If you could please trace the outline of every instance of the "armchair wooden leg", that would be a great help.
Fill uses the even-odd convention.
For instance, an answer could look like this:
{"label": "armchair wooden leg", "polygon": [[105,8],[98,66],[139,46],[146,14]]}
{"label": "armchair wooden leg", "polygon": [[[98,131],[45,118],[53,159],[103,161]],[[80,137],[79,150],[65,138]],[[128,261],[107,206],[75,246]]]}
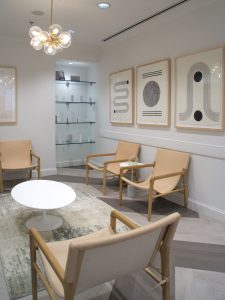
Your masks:
{"label": "armchair wooden leg", "polygon": [[32,169],[30,169],[29,172],[29,177],[31,180],[32,176]]}
{"label": "armchair wooden leg", "polygon": [[151,219],[152,210],[153,194],[153,182],[150,182],[150,187],[148,197],[148,221],[152,220]]}
{"label": "armchair wooden leg", "polygon": [[68,284],[64,286],[64,300],[75,300],[76,297],[74,297],[75,292],[74,285],[72,284]]}
{"label": "armchair wooden leg", "polygon": [[169,249],[164,248],[161,252],[160,250],[161,257],[162,271],[162,280],[166,280],[166,281],[162,286],[162,290],[163,300],[170,300],[170,278],[169,261]]}
{"label": "armchair wooden leg", "polygon": [[185,208],[188,208],[188,190],[186,186],[184,189],[184,194],[183,192],[184,196],[184,204]]}
{"label": "armchair wooden leg", "polygon": [[104,196],[106,193],[106,182],[107,172],[105,168],[104,167],[103,174],[103,187],[102,192]]}
{"label": "armchair wooden leg", "polygon": [[152,220],[151,219],[152,209],[152,204],[153,198],[152,193],[149,192],[148,201],[148,221]]}
{"label": "armchair wooden leg", "polygon": [[89,183],[89,171],[90,169],[88,164],[86,164],[86,185],[90,184]]}
{"label": "armchair wooden leg", "polygon": [[31,263],[31,268],[32,284],[32,298],[33,300],[37,300],[37,274],[33,264],[36,263],[36,253],[35,244],[31,236],[30,237],[30,247]]}
{"label": "armchair wooden leg", "polygon": [[183,189],[184,203],[185,208],[188,208],[188,189],[187,176],[188,175],[184,174],[183,179],[184,191]]}
{"label": "armchair wooden leg", "polygon": [[40,163],[38,166],[37,172],[38,170],[38,179],[40,179]]}
{"label": "armchair wooden leg", "polygon": [[0,192],[3,193],[3,175],[1,170],[0,173]]}
{"label": "armchair wooden leg", "polygon": [[119,206],[120,204],[122,207],[123,202],[122,204],[123,198],[122,200],[123,194],[123,182],[121,178],[120,177],[119,188]]}

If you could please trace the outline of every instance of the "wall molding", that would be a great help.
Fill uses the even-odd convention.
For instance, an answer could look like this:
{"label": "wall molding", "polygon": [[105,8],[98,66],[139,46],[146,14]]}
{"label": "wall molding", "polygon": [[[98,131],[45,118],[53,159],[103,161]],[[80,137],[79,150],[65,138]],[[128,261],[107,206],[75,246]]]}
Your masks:
{"label": "wall molding", "polygon": [[[189,197],[188,200],[188,208],[199,213],[200,217],[201,216],[212,218],[223,223],[225,223],[225,211],[200,202],[195,200],[194,198]],[[179,205],[183,205],[183,197],[181,194],[177,193],[175,194],[173,194],[165,195],[164,198]]]}
{"label": "wall molding", "polygon": [[187,151],[193,154],[199,155],[211,158],[225,160],[225,146],[215,145],[181,140],[165,138],[148,136],[146,135],[136,134],[121,132],[110,130],[99,130],[99,138],[103,138],[113,140],[127,140],[131,142],[137,142],[145,146],[156,147],[167,148],[175,150],[183,151]]}
{"label": "wall molding", "polygon": [[68,160],[70,161],[65,161],[57,162],[56,165],[58,168],[67,167],[74,166],[85,165],[85,161],[83,160]]}
{"label": "wall molding", "polygon": [[55,168],[51,168],[47,169],[42,169],[41,172],[41,176],[58,175],[57,174],[57,169]]}
{"label": "wall molding", "polygon": [[206,216],[210,218],[212,218],[223,223],[225,223],[225,211],[221,210],[205,204],[199,202],[192,199],[189,199],[189,208],[193,210],[198,212],[200,216]]}
{"label": "wall molding", "polygon": [[[12,171],[14,172],[7,171],[9,172],[4,172],[4,180],[24,179],[29,178],[28,173],[28,171],[23,170],[20,170],[16,171]],[[40,171],[41,177],[43,176],[56,175],[57,173],[57,169],[55,168],[49,168],[47,169],[41,169]],[[37,172],[38,171],[34,170],[32,172],[32,178],[36,178],[38,177]]]}

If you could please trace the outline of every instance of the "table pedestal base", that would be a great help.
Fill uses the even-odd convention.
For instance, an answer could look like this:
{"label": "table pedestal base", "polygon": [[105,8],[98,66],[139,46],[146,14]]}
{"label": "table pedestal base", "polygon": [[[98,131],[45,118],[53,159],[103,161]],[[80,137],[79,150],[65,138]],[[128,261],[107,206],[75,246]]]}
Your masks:
{"label": "table pedestal base", "polygon": [[28,220],[26,223],[27,228],[29,229],[33,227],[37,229],[39,231],[47,231],[55,229],[61,226],[63,222],[61,218],[52,215],[46,214],[45,210],[42,215],[34,217]]}

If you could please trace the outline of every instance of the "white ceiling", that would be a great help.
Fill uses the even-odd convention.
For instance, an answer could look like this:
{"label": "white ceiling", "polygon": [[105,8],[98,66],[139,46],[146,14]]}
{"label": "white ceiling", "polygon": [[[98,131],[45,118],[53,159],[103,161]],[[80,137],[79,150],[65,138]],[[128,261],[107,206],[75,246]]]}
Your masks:
{"label": "white ceiling", "polygon": [[[108,42],[102,42],[103,39],[114,34],[119,31],[172,5],[181,0],[105,0],[112,5],[108,10],[102,10],[97,7],[98,0],[53,0],[53,23],[59,23],[66,31],[70,29],[74,30],[73,40],[93,46],[101,46]],[[0,0],[0,35],[15,36],[28,39],[28,31],[30,27],[29,21],[33,21],[35,25],[40,26],[43,30],[47,30],[50,22],[50,0]],[[189,6],[197,2],[203,2],[202,0],[192,0],[172,10],[175,15],[182,9],[185,9]],[[35,10],[39,10],[44,12],[44,16],[34,16],[31,12]],[[137,27],[129,31],[131,32],[136,30]],[[148,20],[145,24],[152,22]],[[127,33],[120,35],[124,37]],[[205,2],[210,2],[205,0]]]}

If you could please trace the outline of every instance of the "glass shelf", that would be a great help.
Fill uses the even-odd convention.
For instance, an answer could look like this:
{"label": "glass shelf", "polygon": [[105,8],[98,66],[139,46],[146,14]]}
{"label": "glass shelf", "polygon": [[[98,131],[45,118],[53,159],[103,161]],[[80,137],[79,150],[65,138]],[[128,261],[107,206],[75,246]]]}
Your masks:
{"label": "glass shelf", "polygon": [[94,141],[89,141],[91,142],[87,141],[82,141],[84,142],[70,142],[60,143],[56,143],[56,145],[67,145],[82,144],[92,144],[96,142]]}
{"label": "glass shelf", "polygon": [[84,104],[88,104],[93,105],[91,104],[96,104],[96,102],[92,102],[84,101],[83,102],[79,101],[73,101],[75,102],[69,101],[56,101],[56,103],[65,104],[69,105],[70,104],[82,104],[80,103]]}
{"label": "glass shelf", "polygon": [[56,84],[66,84],[67,86],[71,84],[84,84],[91,85],[96,83],[97,82],[87,81],[79,81],[63,80],[56,80]]}
{"label": "glass shelf", "polygon": [[57,122],[54,124],[63,125],[78,124],[90,124],[91,125],[97,123],[93,121],[85,121],[83,122]]}

